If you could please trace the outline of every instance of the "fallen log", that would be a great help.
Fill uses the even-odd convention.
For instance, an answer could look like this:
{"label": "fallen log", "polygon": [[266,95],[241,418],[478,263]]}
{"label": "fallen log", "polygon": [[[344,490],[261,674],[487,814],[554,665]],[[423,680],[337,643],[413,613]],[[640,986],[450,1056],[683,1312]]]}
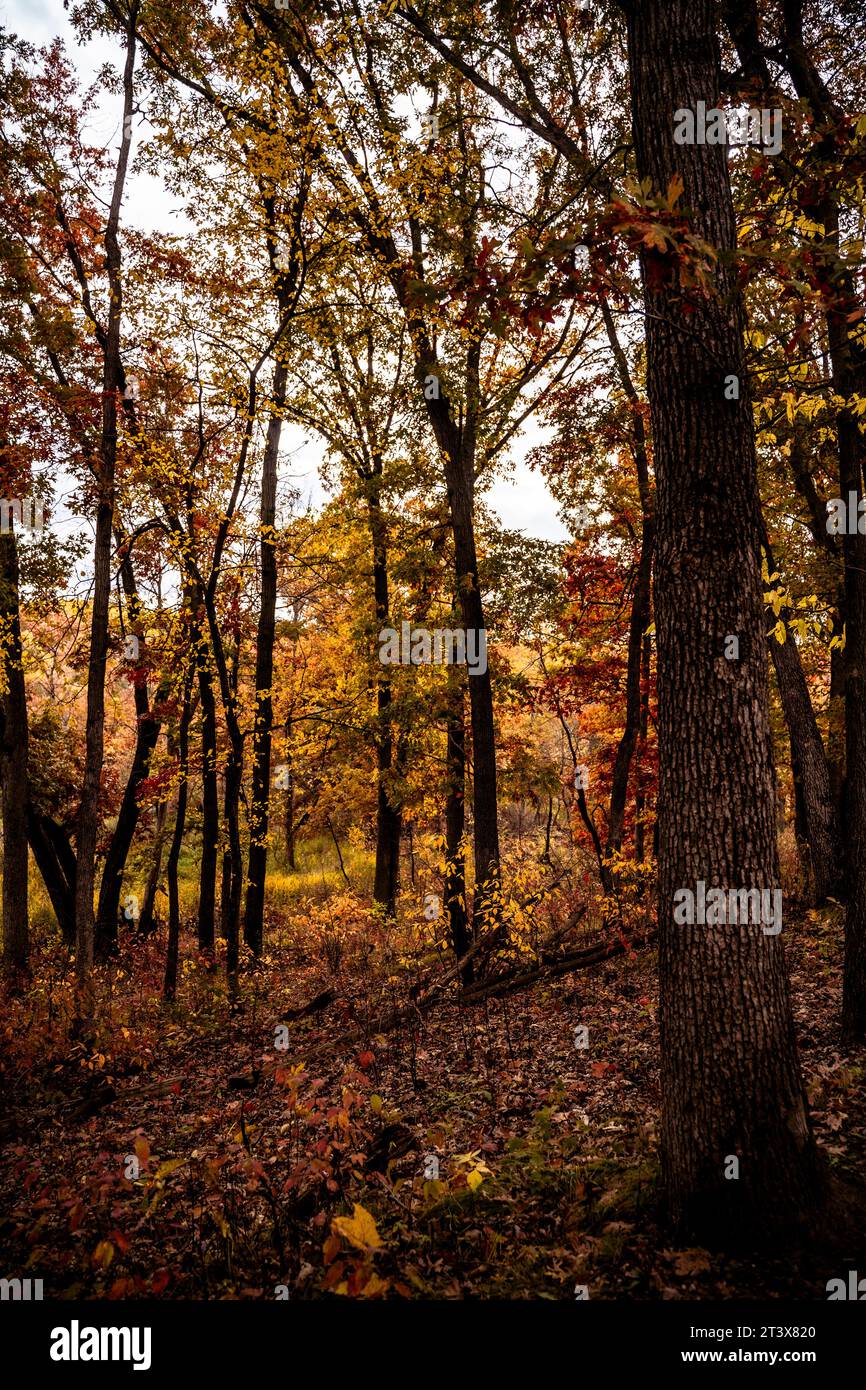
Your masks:
{"label": "fallen log", "polygon": [[600,963],[634,948],[650,943],[656,937],[656,930],[652,929],[638,936],[618,939],[544,961],[541,966],[529,971],[508,973],[463,991],[460,1003],[469,1004],[491,997],[525,988],[543,978],[553,978]]}
{"label": "fallen log", "polygon": [[284,1023],[293,1022],[323,1010],[336,1000],[337,996],[336,991],[332,989],[325,989],[304,1005],[286,1011],[281,1017],[279,1021]]}
{"label": "fallen log", "polygon": [[417,1016],[422,1016],[432,1008],[447,985],[453,982],[465,967],[468,961],[478,955],[482,950],[489,951],[505,936],[504,928],[500,926],[486,937],[480,939],[452,966],[441,976],[433,980],[425,992],[421,993],[419,985],[413,986],[413,998],[409,1005],[372,1019],[345,1032],[336,1038],[326,1040],[294,1055],[290,1061],[280,1065],[293,1065],[310,1060],[345,1045],[368,1039],[374,1035],[386,1033]]}
{"label": "fallen log", "polygon": [[[459,997],[460,1005],[469,1005],[491,996],[527,987],[542,978],[555,977],[598,964],[636,947],[648,944],[656,937],[655,928],[644,933],[599,944],[554,959],[531,971],[510,973],[463,991]],[[298,1064],[326,1054],[343,1046],[368,1039],[374,1035],[385,1034],[416,1017],[422,1017],[436,1005],[444,988],[455,979],[466,960],[483,943],[476,943],[467,955],[431,986],[425,995],[416,999],[408,1006],[388,1013],[295,1055],[290,1064]],[[492,937],[484,944],[491,945]]]}

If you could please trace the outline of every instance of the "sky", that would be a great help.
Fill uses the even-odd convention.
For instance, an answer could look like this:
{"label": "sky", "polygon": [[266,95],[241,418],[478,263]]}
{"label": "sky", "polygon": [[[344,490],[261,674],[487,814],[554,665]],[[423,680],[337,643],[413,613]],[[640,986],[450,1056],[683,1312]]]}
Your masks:
{"label": "sky", "polygon": [[[505,467],[486,493],[485,500],[506,527],[534,537],[557,542],[568,540],[568,533],[559,519],[557,507],[542,477],[523,461],[531,449],[544,437],[541,429],[530,420],[515,445]],[[116,65],[118,49],[111,41],[101,37],[83,46],[77,40],[61,0],[0,0],[0,25],[34,44],[44,45],[61,36],[83,83],[88,83],[106,61]],[[190,228],[181,208],[156,177],[135,172],[130,178],[123,209],[129,222],[146,231],[182,232]],[[281,482],[300,490],[302,502],[316,507],[325,497],[318,475],[323,449],[316,436],[294,427],[285,428],[280,470]],[[118,138],[116,103],[95,119],[90,126],[91,135],[107,143]]]}

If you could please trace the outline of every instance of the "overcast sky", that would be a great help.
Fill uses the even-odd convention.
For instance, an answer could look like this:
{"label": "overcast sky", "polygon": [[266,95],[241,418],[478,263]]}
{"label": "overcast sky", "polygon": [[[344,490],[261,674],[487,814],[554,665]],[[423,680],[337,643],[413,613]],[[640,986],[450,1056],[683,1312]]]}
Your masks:
{"label": "overcast sky", "polygon": [[[555,504],[543,480],[522,461],[541,436],[531,421],[513,449],[507,476],[494,483],[485,497],[506,526],[540,538],[558,541],[568,539]],[[58,35],[63,38],[83,83],[89,82],[105,62],[117,63],[118,49],[110,40],[98,39],[84,46],[78,44],[61,0],[0,0],[0,24],[34,44],[47,44]],[[182,232],[188,227],[183,211],[155,177],[137,174],[128,181],[125,209],[128,220],[144,230]],[[317,438],[290,426],[284,433],[281,479],[301,489],[303,499],[316,505],[324,495],[317,476],[322,449]],[[91,133],[106,144],[118,136],[117,111],[108,108],[91,124]]]}

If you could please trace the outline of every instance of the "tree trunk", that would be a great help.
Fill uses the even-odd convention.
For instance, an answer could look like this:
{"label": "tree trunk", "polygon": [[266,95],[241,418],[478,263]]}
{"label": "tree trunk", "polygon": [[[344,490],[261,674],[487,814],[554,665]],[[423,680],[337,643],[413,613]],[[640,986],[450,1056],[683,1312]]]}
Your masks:
{"label": "tree trunk", "polygon": [[[843,536],[845,637],[844,663],[845,739],[844,823],[846,835],[846,912],[842,1015],[843,1036],[850,1041],[866,1039],[866,536],[849,523]],[[825,274],[832,288],[825,295],[825,314],[834,396],[844,402],[835,413],[841,496],[847,500],[855,493],[857,513],[864,494],[864,467],[866,447],[854,409],[847,403],[866,393],[866,355],[850,327],[858,322],[863,308],[850,272],[840,253],[839,211],[835,193],[827,193],[827,174],[816,170],[816,185],[823,195],[814,215],[824,230],[822,241]],[[784,44],[788,65],[799,97],[809,103],[817,118],[832,127],[841,115],[803,43],[801,6],[784,6]],[[831,133],[811,154],[835,160],[835,145]]]}
{"label": "tree trunk", "polygon": [[168,857],[166,871],[169,902],[169,922],[163,997],[169,1003],[175,999],[179,948],[180,921],[178,867],[185,826],[188,795],[188,756],[189,728],[191,716],[190,681],[186,686],[178,735],[179,781],[174,829]]}
{"label": "tree trunk", "polygon": [[650,684],[651,638],[645,634],[642,645],[641,708],[639,730],[638,753],[639,768],[635,804],[635,858],[637,863],[643,863],[645,855],[645,830],[646,799],[642,761],[645,756],[649,725],[649,694]]}
{"label": "tree trunk", "polygon": [[219,840],[219,808],[217,770],[217,741],[216,708],[210,659],[204,635],[198,625],[194,635],[197,649],[199,693],[202,713],[201,731],[202,783],[202,844],[199,877],[198,924],[198,949],[207,954],[213,954],[215,935],[216,878]]}
{"label": "tree trunk", "polygon": [[[655,587],[659,722],[659,950],[662,1090],[662,1167],[671,1216],[677,1224],[699,1233],[753,1233],[783,1228],[811,1214],[820,1190],[819,1169],[797,1057],[782,943],[758,924],[731,926],[677,924],[674,919],[675,895],[704,881],[708,888],[774,890],[778,880],[754,436],[743,343],[744,314],[730,267],[718,266],[718,295],[684,302],[676,292],[674,258],[644,250],[642,263],[647,329],[647,360],[657,486]],[[719,64],[713,0],[642,0],[626,5],[633,130],[639,176],[664,195],[676,173],[683,178],[682,204],[697,234],[727,254],[737,245],[725,147],[674,144],[674,112],[719,103]],[[740,400],[726,401],[723,381],[729,373],[739,378]],[[725,658],[728,635],[739,637],[739,660]],[[732,1157],[739,1160],[739,1180],[726,1179]]]}
{"label": "tree trunk", "polygon": [[[240,904],[241,894],[241,876],[236,870],[232,825],[234,820],[238,848],[240,844],[237,822],[240,800],[240,774],[229,776],[228,769],[224,782],[223,823],[225,831],[220,890],[220,935],[228,940],[228,924],[231,918],[233,900]],[[231,664],[228,675],[232,698],[236,699],[240,658],[240,645],[239,638],[233,649]],[[233,897],[233,884],[237,878],[237,893]]]}
{"label": "tree trunk", "polygon": [[[449,672],[449,707],[447,721],[447,793],[445,813],[446,827],[446,860],[444,878],[444,905],[449,918],[450,935],[456,959],[459,963],[470,949],[472,938],[468,925],[466,907],[465,856],[463,842],[465,823],[465,734],[463,681],[459,669]],[[473,963],[470,959],[461,970],[461,979],[465,986],[473,979]]]}
{"label": "tree trunk", "polygon": [[5,975],[13,983],[20,982],[27,970],[29,943],[28,905],[28,854],[27,809],[29,803],[27,706],[21,641],[17,542],[10,517],[10,532],[0,536],[0,618],[4,630],[3,655],[5,693],[0,701],[0,785],[2,789],[3,862],[3,967]]}
{"label": "tree trunk", "polygon": [[838,893],[841,880],[841,850],[838,824],[825,753],[798,652],[791,631],[787,629],[786,641],[782,644],[771,634],[768,640],[784,714],[791,742],[792,760],[801,797],[817,905],[825,902],[827,897]]}
{"label": "tree trunk", "polygon": [[141,935],[148,935],[154,930],[154,919],[155,901],[161,873],[163,848],[167,824],[168,800],[161,800],[157,808],[152,864],[146,885],[143,902],[138,924],[138,930]]}
{"label": "tree trunk", "polygon": [[[831,788],[828,764],[796,643],[787,622],[787,613],[782,613],[781,619],[785,626],[786,640],[781,643],[771,634],[767,637],[792,750],[792,764],[804,816],[815,889],[815,902],[820,905],[840,890],[842,873],[840,832]],[[770,574],[775,572],[774,560],[762,518],[761,534]],[[775,617],[769,612],[766,619],[768,628],[775,627]]]}
{"label": "tree trunk", "polygon": [[[845,650],[835,647],[830,654],[830,684],[829,693],[827,753],[831,791],[839,824],[844,823],[845,745]],[[831,632],[832,637],[844,638],[845,627],[843,607],[839,607],[834,616]]]}
{"label": "tree trunk", "polygon": [[[374,878],[374,900],[383,908],[387,919],[395,916],[398,887],[402,813],[395,799],[391,779],[394,747],[391,721],[392,687],[387,667],[378,662],[375,677],[377,709],[376,737],[377,789],[376,852]],[[389,597],[386,532],[379,494],[382,471],[381,459],[376,457],[371,477],[366,475],[368,523],[372,547],[372,565],[375,615],[377,634],[388,621]]]}
{"label": "tree trunk", "polygon": [[95,926],[93,898],[96,850],[100,815],[100,786],[104,755],[105,674],[107,655],[117,443],[117,401],[123,378],[120,348],[123,295],[118,229],[131,141],[131,124],[134,104],[133,75],[136,49],[135,30],[139,8],[134,2],[128,18],[126,58],[123,77],[124,105],[123,131],[104,240],[109,291],[107,329],[103,336],[102,420],[94,552],[94,573],[87,692],[85,759],[76,848],[76,968],[78,1020],[89,1025],[92,1014],[91,972],[93,963]]}
{"label": "tree trunk", "polygon": [[38,868],[41,874],[65,942],[73,947],[76,939],[75,924],[75,893],[76,859],[65,832],[50,817],[38,814],[29,802],[26,815],[28,839]]}
{"label": "tree trunk", "polygon": [[[825,278],[824,307],[834,395],[845,403],[866,392],[866,355],[857,335],[863,304],[849,267],[840,254],[838,197],[834,185],[838,152],[834,133],[844,116],[808,50],[803,33],[803,6],[800,0],[787,0],[781,5],[779,51],[800,99],[808,104],[823,138],[812,145],[800,174],[806,180],[812,170],[810,209],[814,221],[823,229],[814,247]],[[844,680],[845,772],[843,822],[846,834],[846,917],[842,1015],[843,1033],[850,1040],[866,1037],[866,537],[849,526],[843,538],[845,639],[844,666],[831,667],[831,721],[836,709],[840,675]],[[848,404],[836,410],[840,495],[847,501],[854,492],[857,505],[864,494],[864,462],[866,451],[857,416]],[[757,9],[751,0],[734,5],[729,0],[727,18],[739,50],[754,51],[758,45]],[[766,70],[758,72],[766,83]]]}
{"label": "tree trunk", "polygon": [[[474,866],[475,870],[474,935],[484,930],[487,919],[498,915],[500,892],[500,857],[498,833],[496,748],[492,687],[489,666],[484,662],[485,670],[469,671],[468,678],[472,743]],[[447,459],[447,487],[455,549],[456,583],[465,631],[476,634],[476,643],[486,642],[486,631],[476,555],[472,499],[473,450],[468,450],[457,447]]]}
{"label": "tree trunk", "polygon": [[229,999],[233,1009],[237,1001],[238,984],[241,896],[243,873],[243,863],[239,826],[239,808],[243,766],[243,735],[238,721],[237,686],[240,635],[239,631],[231,669],[228,664],[215,606],[216,569],[204,594],[204,599],[210,642],[218,676],[223,710],[229,741],[229,749],[225,771],[224,811],[230,858],[230,885],[221,925],[226,941],[226,970]]}
{"label": "tree trunk", "polygon": [[[140,815],[139,788],[149,774],[151,759],[159,737],[162,720],[153,716],[149,709],[146,692],[143,700],[144,708],[139,717],[133,761],[121,804],[116,825],[104,863],[98,905],[96,925],[96,952],[102,958],[116,949],[119,906],[124,870]],[[168,693],[168,683],[164,682],[157,692],[156,701],[164,700]]]}
{"label": "tree trunk", "polygon": [[[844,536],[846,635],[845,652],[845,737],[846,759],[844,822],[846,833],[846,911],[842,1009],[842,1035],[851,1042],[866,1039],[866,537],[856,530]],[[846,498],[855,492],[858,505],[864,495],[864,441],[853,413],[844,406],[837,414],[841,495]],[[862,389],[853,365],[844,312],[833,311],[827,314],[834,392],[847,401]]]}
{"label": "tree trunk", "polygon": [[286,721],[285,729],[286,741],[286,767],[284,817],[285,850],[287,865],[292,871],[296,871],[296,835],[295,812],[294,773],[292,742],[292,720],[290,715]]}
{"label": "tree trunk", "polygon": [[243,938],[255,955],[262,954],[264,898],[268,848],[271,750],[273,716],[272,687],[277,589],[277,562],[275,541],[277,464],[288,373],[284,363],[278,360],[274,368],[273,391],[274,408],[270,414],[262,468],[260,523],[261,592],[257,636],[256,675],[256,708],[253,735],[252,766],[252,792],[250,810],[250,838]]}
{"label": "tree trunk", "polygon": [[602,300],[602,311],[619,378],[633,410],[632,449],[637,474],[642,514],[641,550],[631,609],[627,661],[626,690],[626,717],[613,768],[605,858],[621,850],[630,770],[641,723],[641,672],[643,636],[650,618],[652,568],[655,532],[644,422],[638,399],[607,301]]}

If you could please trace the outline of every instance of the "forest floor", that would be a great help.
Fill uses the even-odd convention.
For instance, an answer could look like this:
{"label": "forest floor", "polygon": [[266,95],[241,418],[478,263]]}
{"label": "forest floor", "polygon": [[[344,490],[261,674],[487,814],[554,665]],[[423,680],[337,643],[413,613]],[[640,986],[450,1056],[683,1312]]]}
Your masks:
{"label": "forest floor", "polygon": [[[468,1007],[447,996],[430,1013],[333,1048],[333,1038],[398,1003],[399,970],[369,949],[313,948],[296,922],[246,982],[242,1010],[229,1020],[221,980],[194,958],[185,960],[175,1006],[158,1003],[161,941],[126,943],[120,961],[104,968],[100,1039],[88,1048],[68,1042],[61,1001],[69,981],[45,978],[7,1009],[2,1064],[4,1154],[0,1163],[0,1238],[6,1274],[43,1278],[46,1297],[299,1298],[326,1296],[573,1298],[583,1285],[591,1299],[826,1299],[825,1283],[846,1269],[815,1253],[793,1261],[789,1252],[732,1255],[676,1244],[660,1224],[655,1160],[658,1101],[655,950],[648,947],[597,966]],[[830,912],[807,914],[791,926],[788,943],[797,1030],[817,1136],[834,1174],[866,1182],[866,1053],[842,1051],[838,1037],[842,921]],[[334,1002],[278,1031],[282,1017],[328,989]],[[845,1263],[863,1260],[863,1243],[852,1230]],[[574,1045],[579,1026],[587,1028],[587,1047]]]}

